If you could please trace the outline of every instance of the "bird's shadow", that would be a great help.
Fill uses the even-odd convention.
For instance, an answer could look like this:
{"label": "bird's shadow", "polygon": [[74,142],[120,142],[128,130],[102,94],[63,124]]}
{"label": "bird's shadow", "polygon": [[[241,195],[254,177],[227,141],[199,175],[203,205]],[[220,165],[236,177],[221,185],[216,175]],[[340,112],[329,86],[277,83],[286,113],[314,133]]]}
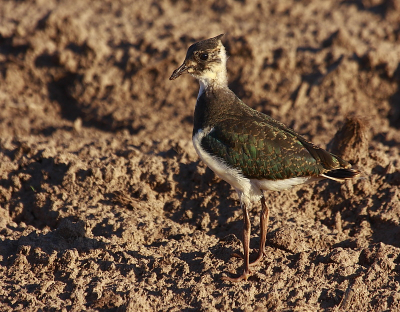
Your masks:
{"label": "bird's shadow", "polygon": [[196,161],[186,164],[182,163],[178,164],[180,168],[179,173],[174,175],[173,178],[177,183],[176,199],[180,202],[179,206],[169,212],[169,217],[176,222],[185,222],[203,231],[208,235],[214,235],[221,239],[228,235],[232,232],[232,226],[234,231],[240,231],[242,227],[241,218],[232,220],[236,211],[241,209],[239,201],[234,198],[234,191],[229,184],[224,181],[219,179],[207,166],[204,172],[204,165],[200,165],[200,161]]}
{"label": "bird's shadow", "polygon": [[[200,161],[193,161],[187,163],[179,162],[179,172],[173,175],[173,179],[177,183],[175,195],[174,196],[175,204],[170,202],[165,205],[166,216],[178,223],[185,223],[197,229],[202,231],[209,236],[216,236],[222,243],[215,246],[210,246],[217,258],[228,261],[232,252],[239,253],[243,252],[241,242],[243,230],[243,216],[241,206],[235,190],[226,182],[215,175],[214,172],[207,167]],[[252,248],[258,249],[259,241],[259,216],[261,209],[261,205],[254,203],[251,207],[249,212],[252,226],[251,233],[254,234],[250,243]],[[274,220],[273,216],[270,221]]]}

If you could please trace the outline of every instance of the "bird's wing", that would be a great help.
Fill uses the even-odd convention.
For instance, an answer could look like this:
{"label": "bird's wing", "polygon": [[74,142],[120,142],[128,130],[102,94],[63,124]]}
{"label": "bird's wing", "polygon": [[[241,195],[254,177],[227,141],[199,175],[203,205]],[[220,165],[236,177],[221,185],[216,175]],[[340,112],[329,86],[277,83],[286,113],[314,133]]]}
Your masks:
{"label": "bird's wing", "polygon": [[201,139],[201,146],[209,153],[241,171],[246,178],[263,179],[278,180],[296,177],[317,176],[329,170],[336,168],[341,168],[339,161],[331,154],[319,148],[306,140],[284,125],[265,115],[254,116],[242,116],[239,121],[235,118],[227,118],[217,123],[208,134]]}
{"label": "bird's wing", "polygon": [[287,126],[280,122],[267,115],[256,112],[259,116],[271,125],[275,127],[296,137],[312,156],[319,163],[327,170],[346,169],[352,167],[349,163],[338,156],[328,152],[312,143],[307,140],[292,129],[288,128]]}

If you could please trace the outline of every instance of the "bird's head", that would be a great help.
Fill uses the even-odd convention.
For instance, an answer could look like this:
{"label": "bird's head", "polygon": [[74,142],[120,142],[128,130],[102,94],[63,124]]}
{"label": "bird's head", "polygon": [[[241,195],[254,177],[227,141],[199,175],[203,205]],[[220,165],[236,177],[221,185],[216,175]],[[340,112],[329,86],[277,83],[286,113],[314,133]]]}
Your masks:
{"label": "bird's head", "polygon": [[215,37],[197,42],[189,47],[184,62],[174,71],[169,79],[174,80],[186,72],[200,80],[218,80],[221,72],[223,72],[226,77],[226,52],[221,40],[222,34]]}

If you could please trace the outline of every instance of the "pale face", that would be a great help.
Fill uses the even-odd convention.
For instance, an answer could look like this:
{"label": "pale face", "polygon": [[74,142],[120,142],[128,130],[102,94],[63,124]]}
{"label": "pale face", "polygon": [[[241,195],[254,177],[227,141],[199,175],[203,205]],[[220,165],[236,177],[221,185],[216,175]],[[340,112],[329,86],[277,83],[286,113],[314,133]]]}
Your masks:
{"label": "pale face", "polygon": [[220,41],[214,49],[202,50],[196,50],[187,56],[184,63],[185,63],[187,68],[187,72],[194,76],[195,78],[203,80],[218,80],[219,75],[226,72],[226,52],[224,47]]}
{"label": "pale face", "polygon": [[173,72],[170,78],[172,80],[177,78],[186,71],[207,85],[213,81],[216,83],[226,83],[226,51],[220,39],[222,35],[219,36],[198,42],[189,47],[185,60],[181,66]]}

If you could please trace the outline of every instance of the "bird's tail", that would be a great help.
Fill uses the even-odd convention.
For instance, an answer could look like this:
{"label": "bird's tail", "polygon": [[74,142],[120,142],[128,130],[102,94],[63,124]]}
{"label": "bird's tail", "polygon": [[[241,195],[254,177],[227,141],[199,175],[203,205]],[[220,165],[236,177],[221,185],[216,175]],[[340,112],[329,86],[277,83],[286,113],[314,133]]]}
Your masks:
{"label": "bird's tail", "polygon": [[343,169],[336,169],[328,171],[323,174],[321,174],[321,176],[340,182],[350,179],[351,179],[360,175],[360,171],[356,169],[350,168],[346,169],[342,168]]}

